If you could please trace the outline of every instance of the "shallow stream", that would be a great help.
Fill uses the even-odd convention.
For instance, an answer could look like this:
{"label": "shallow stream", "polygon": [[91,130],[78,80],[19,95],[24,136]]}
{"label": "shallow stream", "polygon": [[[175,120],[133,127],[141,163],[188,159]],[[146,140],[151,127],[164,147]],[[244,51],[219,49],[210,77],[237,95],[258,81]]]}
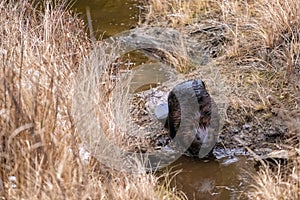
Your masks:
{"label": "shallow stream", "polygon": [[101,38],[106,38],[122,31],[127,30],[135,26],[138,20],[139,10],[137,1],[133,0],[77,0],[74,5],[74,9],[77,13],[81,13],[85,20],[87,21],[87,10],[89,10],[91,18],[96,39]]}
{"label": "shallow stream", "polygon": [[[240,149],[229,149],[225,150],[219,147],[214,153],[217,159],[208,161],[199,160],[183,156],[175,162],[168,169],[171,173],[179,170],[182,171],[173,178],[172,185],[185,192],[189,199],[237,199],[246,188],[248,176],[244,169],[250,170],[254,171],[254,164],[252,160],[248,159]],[[111,36],[115,34],[129,29],[136,24],[138,20],[139,6],[136,1],[128,0],[78,0],[74,5],[74,10],[82,13],[85,19],[87,7],[90,11],[94,30],[98,38]],[[148,89],[170,79],[175,74],[170,74],[170,72],[157,64],[145,65],[139,69],[133,80],[133,91],[140,91]]]}

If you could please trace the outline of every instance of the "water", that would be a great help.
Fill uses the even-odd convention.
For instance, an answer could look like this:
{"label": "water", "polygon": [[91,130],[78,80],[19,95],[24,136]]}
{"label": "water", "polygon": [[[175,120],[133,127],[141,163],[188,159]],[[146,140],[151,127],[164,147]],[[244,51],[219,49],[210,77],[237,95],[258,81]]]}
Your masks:
{"label": "water", "polygon": [[101,37],[105,38],[113,35],[122,31],[127,30],[135,26],[136,23],[138,22],[139,12],[138,2],[134,0],[77,0],[74,5],[74,10],[81,13],[84,18],[87,19],[86,14],[86,9],[89,8],[92,20],[93,28],[96,38],[101,38]]}
{"label": "water", "polygon": [[[172,164],[167,170],[172,173],[181,170],[181,172],[175,176],[171,185],[185,192],[189,199],[194,199],[198,200],[205,199],[236,199],[240,197],[241,193],[245,190],[247,181],[247,175],[244,170],[245,169],[254,171],[253,165],[253,161],[247,159],[246,156],[242,156],[239,149],[232,149],[227,152],[220,150],[215,152],[217,157],[215,160],[205,161],[197,159],[193,159],[188,157],[182,157]],[[101,37],[105,38],[128,29],[137,24],[139,11],[138,4],[135,0],[78,0],[74,5],[74,10],[82,13],[86,20],[86,8],[89,7],[92,19],[93,28],[97,39]],[[143,66],[137,69],[131,88],[133,93],[155,87],[161,83],[171,79],[173,74],[169,71],[154,63]],[[231,156],[236,154],[239,156]]]}
{"label": "water", "polygon": [[205,161],[184,156],[172,164],[172,171],[182,170],[174,179],[172,182],[172,186],[176,186],[177,189],[183,190],[189,199],[203,200],[212,199],[225,200],[242,198],[243,191],[247,188],[247,180],[249,176],[245,170],[253,169],[253,173],[254,171],[253,166],[254,164],[252,160],[247,160],[246,157],[241,156],[237,157],[229,157],[218,160],[213,160]]}
{"label": "water", "polygon": [[159,63],[153,63],[143,64],[135,68],[135,71],[133,79],[132,79],[130,87],[132,92],[139,92],[147,90],[151,88],[152,87],[156,87],[162,83],[171,79],[175,76],[175,73],[174,73]]}

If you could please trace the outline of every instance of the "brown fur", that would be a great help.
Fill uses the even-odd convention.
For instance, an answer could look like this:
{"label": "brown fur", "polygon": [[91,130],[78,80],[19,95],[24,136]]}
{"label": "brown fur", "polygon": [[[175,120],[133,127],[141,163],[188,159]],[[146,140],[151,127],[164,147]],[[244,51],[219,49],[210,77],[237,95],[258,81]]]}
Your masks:
{"label": "brown fur", "polygon": [[[198,127],[201,131],[210,125],[211,113],[211,100],[210,96],[206,90],[205,85],[200,79],[186,81],[177,85],[170,93],[168,97],[168,104],[169,112],[165,126],[169,131],[169,135],[172,139],[176,136],[182,138],[183,142],[190,141],[189,137],[195,137],[196,135],[195,131],[192,130]],[[202,144],[201,140],[195,138],[192,143],[189,147],[189,153],[194,155],[198,154]],[[181,124],[181,119],[183,111],[189,112],[186,120],[188,124],[185,124],[184,127],[181,127],[182,132],[180,133],[184,135],[177,135],[179,129]],[[198,104],[196,108],[191,108],[192,104],[191,101],[195,101],[195,96]],[[183,98],[180,103],[176,94],[182,95],[181,99]]]}

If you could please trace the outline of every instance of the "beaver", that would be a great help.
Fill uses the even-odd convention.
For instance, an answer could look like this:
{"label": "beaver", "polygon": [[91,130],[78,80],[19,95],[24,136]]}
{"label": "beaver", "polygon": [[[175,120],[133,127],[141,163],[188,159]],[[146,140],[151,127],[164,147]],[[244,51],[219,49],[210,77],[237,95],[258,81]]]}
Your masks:
{"label": "beaver", "polygon": [[[211,109],[212,101],[210,96],[206,89],[205,83],[199,79],[194,79],[183,82],[175,86],[169,94],[168,97],[168,110],[169,110],[165,126],[169,133],[169,137],[172,139],[176,138],[182,146],[188,147],[186,154],[187,153],[192,156],[199,156],[199,152],[204,143],[208,142],[207,138],[210,124],[211,116]],[[212,155],[212,146],[206,154],[210,156]]]}

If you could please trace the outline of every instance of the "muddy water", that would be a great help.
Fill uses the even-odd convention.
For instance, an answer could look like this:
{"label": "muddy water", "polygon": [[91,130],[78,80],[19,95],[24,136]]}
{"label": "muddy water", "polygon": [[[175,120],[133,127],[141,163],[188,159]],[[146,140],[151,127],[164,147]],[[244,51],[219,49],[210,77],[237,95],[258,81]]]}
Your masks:
{"label": "muddy water", "polygon": [[[235,199],[239,198],[241,194],[246,187],[247,178],[244,169],[253,169],[253,162],[242,155],[244,153],[237,149],[226,150],[215,150],[216,159],[208,161],[199,160],[186,157],[182,157],[172,164],[168,170],[174,172],[181,169],[181,173],[176,175],[172,182],[172,186],[185,192],[188,198],[197,200],[206,199]],[[129,29],[137,23],[139,10],[137,2],[133,0],[77,0],[74,6],[74,10],[81,13],[86,18],[86,8],[88,7],[91,14],[94,32],[97,38],[104,37],[104,38]],[[132,84],[133,91],[137,91],[146,90],[172,78],[172,74],[167,70],[162,68],[156,64],[145,65],[138,70]]]}
{"label": "muddy water", "polygon": [[239,156],[241,157],[236,157],[206,161],[201,160],[187,157],[182,157],[173,164],[172,171],[179,170],[183,170],[173,179],[172,185],[181,190],[184,191],[188,198],[189,199],[203,200],[212,199],[225,200],[232,199],[244,199],[242,195],[247,188],[247,179],[249,179],[249,175],[244,171],[246,170],[253,169],[253,161],[249,160],[245,157]]}
{"label": "muddy water", "polygon": [[94,33],[96,38],[105,38],[113,35],[122,31],[127,30],[131,28],[136,24],[138,20],[139,10],[138,4],[136,0],[76,0],[74,6],[74,10],[80,13],[87,20],[87,9],[89,9],[92,21]]}
{"label": "muddy water", "polygon": [[[225,149],[221,147],[217,147],[213,152],[216,159],[206,160],[202,160],[185,156],[183,156],[177,160],[165,170],[172,174],[181,171],[173,179],[171,186],[183,191],[190,200],[226,200],[245,199],[242,193],[246,190],[250,180],[249,173],[255,173],[254,165],[255,165],[254,161],[250,158],[249,158],[244,150],[239,148],[233,149]],[[133,80],[135,85],[141,85],[140,88],[145,85],[144,89],[147,90],[148,83],[156,82],[157,83],[166,81],[170,79],[175,75],[155,64],[152,65],[146,65],[141,67],[136,74],[136,76]]]}
{"label": "muddy water", "polygon": [[[171,186],[184,192],[190,200],[224,200],[247,199],[242,195],[249,185],[250,178],[249,173],[255,173],[254,167],[255,163],[252,158],[250,158],[244,150],[239,148],[233,149],[225,149],[220,145],[213,151],[215,159],[207,160],[202,160],[185,156],[183,156],[170,165],[166,170],[166,171],[172,174],[181,171],[174,178],[172,181]],[[133,86],[136,88],[147,90],[148,83],[158,83],[166,81],[173,78],[174,74],[170,73],[170,71],[163,69],[156,64],[145,65],[140,68],[137,68],[138,72],[133,80]]]}
{"label": "muddy water", "polygon": [[170,70],[159,63],[150,63],[148,64],[144,64],[137,67],[136,66],[134,76],[132,79],[130,87],[131,87],[131,92],[139,92],[147,90],[151,88],[151,87],[155,87],[161,84],[162,83],[167,81],[171,79],[175,76],[175,73],[171,72]]}

